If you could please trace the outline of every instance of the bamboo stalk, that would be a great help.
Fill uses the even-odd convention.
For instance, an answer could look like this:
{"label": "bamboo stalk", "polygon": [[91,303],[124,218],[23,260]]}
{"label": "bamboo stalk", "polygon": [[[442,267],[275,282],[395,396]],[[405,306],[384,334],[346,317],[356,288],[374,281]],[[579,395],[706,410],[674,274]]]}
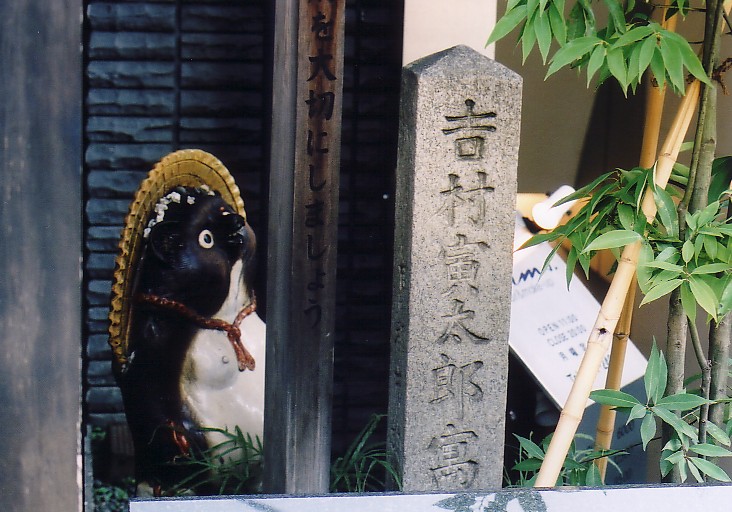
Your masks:
{"label": "bamboo stalk", "polygon": [[[617,269],[590,335],[585,352],[569,395],[535,483],[535,487],[547,487],[554,486],[584,412],[589,395],[603,359],[611,345],[614,331],[616,327],[634,275],[641,246],[640,241],[624,247]],[[685,135],[692,118],[699,94],[699,83],[696,79],[688,88],[680,106],[669,134],[658,158],[654,180],[657,186],[665,188]],[[647,190],[642,201],[642,209],[647,218],[654,219],[656,212],[656,207],[653,195]]]}
{"label": "bamboo stalk", "polygon": [[[639,166],[643,168],[650,168],[654,163],[656,158],[666,90],[665,87],[653,86],[650,76],[646,83],[646,106],[643,136],[639,162]],[[635,305],[636,288],[635,279],[631,283],[614,336],[605,388],[619,390],[621,385],[627,345],[630,335],[633,313]],[[614,408],[602,404],[596,428],[595,444],[596,450],[610,450],[613,434],[615,428],[616,412]],[[678,17],[675,15],[666,20],[667,9],[662,9],[661,14],[662,24],[667,30],[675,31]],[[608,460],[606,456],[595,460],[603,483],[605,480]]]}

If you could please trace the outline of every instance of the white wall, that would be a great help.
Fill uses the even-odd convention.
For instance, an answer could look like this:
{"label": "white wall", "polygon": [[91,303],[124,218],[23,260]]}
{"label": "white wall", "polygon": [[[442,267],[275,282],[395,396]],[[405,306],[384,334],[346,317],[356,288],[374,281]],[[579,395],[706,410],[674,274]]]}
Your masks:
{"label": "white wall", "polygon": [[489,57],[494,58],[493,45],[486,49],[485,44],[495,23],[496,15],[496,0],[405,0],[403,63],[407,64],[421,57],[461,44],[467,45]]}

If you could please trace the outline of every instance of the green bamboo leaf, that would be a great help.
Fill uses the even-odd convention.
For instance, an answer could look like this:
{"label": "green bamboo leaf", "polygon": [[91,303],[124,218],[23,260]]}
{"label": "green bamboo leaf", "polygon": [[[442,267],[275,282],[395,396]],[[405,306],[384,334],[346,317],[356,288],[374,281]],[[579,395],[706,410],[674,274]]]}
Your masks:
{"label": "green bamboo leaf", "polygon": [[527,0],[527,17],[531,18],[533,16],[538,13],[537,12],[540,4],[540,0]]}
{"label": "green bamboo leaf", "polygon": [[650,403],[654,404],[662,397],[666,387],[667,379],[667,366],[664,355],[658,348],[654,337],[644,377],[644,384],[647,398]]}
{"label": "green bamboo leaf", "polygon": [[730,183],[732,180],[732,156],[715,158],[712,169],[712,180],[710,184],[708,200],[710,202],[715,200],[719,200],[721,195],[730,188]]}
{"label": "green bamboo leaf", "polygon": [[731,265],[727,263],[711,263],[702,265],[694,269],[691,273],[692,275],[705,274],[711,274],[715,273],[724,272],[732,269]]}
{"label": "green bamboo leaf", "polygon": [[563,198],[556,202],[553,206],[558,206],[574,200],[580,199],[590,195],[590,194],[595,188],[606,180],[615,173],[610,172],[602,175],[598,177],[588,184],[578,189],[571,194]]}
{"label": "green bamboo leaf", "polygon": [[704,249],[709,258],[713,260],[717,258],[718,250],[719,245],[713,236],[706,235],[704,238]]}
{"label": "green bamboo leaf", "polygon": [[590,393],[590,398],[600,404],[618,408],[632,408],[638,405],[642,405],[637,398],[623,391],[607,389],[595,390]]}
{"label": "green bamboo leaf", "polygon": [[628,83],[628,75],[625,58],[622,49],[616,48],[608,48],[606,59],[608,68],[610,72],[620,84],[624,91],[627,89]]}
{"label": "green bamboo leaf", "polygon": [[545,78],[547,78],[560,69],[579,59],[591,51],[597,45],[603,43],[600,39],[594,36],[587,36],[572,40],[556,52],[552,59]]}
{"label": "green bamboo leaf", "polygon": [[674,466],[674,464],[667,460],[667,456],[668,458],[673,453],[667,450],[663,450],[660,456],[659,463],[661,475],[662,477],[666,477],[670,473]]}
{"label": "green bamboo leaf", "polygon": [[651,414],[646,414],[641,424],[640,431],[641,438],[643,445],[643,450],[645,451],[648,444],[653,438],[656,432],[656,422],[654,416]]}
{"label": "green bamboo leaf", "polygon": [[641,48],[641,44],[636,44],[629,47],[630,51],[629,57],[627,57],[627,78],[630,85],[637,84],[640,78],[639,73],[640,52]]}
{"label": "green bamboo leaf", "polygon": [[638,72],[641,76],[649,66],[655,50],[657,45],[657,39],[654,33],[652,36],[646,38],[642,43],[639,57]]}
{"label": "green bamboo leaf", "polygon": [[592,79],[596,73],[602,66],[605,62],[606,58],[606,54],[604,45],[597,45],[592,51],[590,58],[588,62],[587,71],[587,84],[588,87]]}
{"label": "green bamboo leaf", "polygon": [[705,475],[722,482],[728,482],[732,481],[725,471],[718,466],[707,460],[694,457],[691,457],[687,459]]}
{"label": "green bamboo leaf", "polygon": [[[552,32],[549,17],[538,15],[534,21],[534,28],[540,53],[542,57],[542,61],[545,65],[552,41]],[[540,13],[544,11],[540,11]]]}
{"label": "green bamboo leaf", "polygon": [[661,251],[656,258],[657,261],[667,261],[673,263],[678,262],[680,254],[677,248],[673,246],[668,246]]}
{"label": "green bamboo leaf", "polygon": [[656,268],[673,272],[679,275],[684,271],[684,267],[680,265],[671,263],[667,261],[654,261],[656,260],[642,264],[646,267],[652,268]]}
{"label": "green bamboo leaf", "polygon": [[711,421],[707,423],[707,432],[716,442],[725,446],[730,446],[732,443],[732,441],[727,433]]}
{"label": "green bamboo leaf", "polygon": [[526,5],[524,4],[507,11],[497,22],[486,43],[488,45],[501,39],[516,28],[520,23],[526,19]]}
{"label": "green bamboo leaf", "polygon": [[598,467],[595,463],[590,463],[585,477],[585,485],[587,486],[598,487],[604,484]]}
{"label": "green bamboo leaf", "polygon": [[513,9],[520,4],[524,6],[526,6],[526,0],[508,0],[506,10],[505,12],[507,13]]}
{"label": "green bamboo leaf", "polygon": [[567,27],[567,37],[570,41],[586,35],[588,28],[586,24],[586,19],[583,7],[580,2],[576,2],[569,13]]}
{"label": "green bamboo leaf", "polygon": [[522,449],[526,452],[529,457],[538,459],[543,460],[545,455],[543,450],[536,443],[531,440],[521,436],[514,434],[519,442],[521,450]]}
{"label": "green bamboo leaf", "polygon": [[692,322],[696,322],[697,303],[688,281],[684,281],[680,289],[680,296],[683,310],[686,315]]}
{"label": "green bamboo leaf", "polygon": [[676,48],[682,59],[683,64],[691,74],[702,82],[708,85],[710,84],[707,74],[697,56],[685,38],[674,32],[663,29],[663,35],[664,39]]}
{"label": "green bamboo leaf", "polygon": [[682,461],[678,464],[678,468],[680,473],[682,483],[686,481],[688,477],[687,471],[687,467],[690,463],[688,462],[686,458],[685,458],[681,460]]}
{"label": "green bamboo leaf", "polygon": [[605,5],[606,4],[614,30],[614,32],[623,33],[626,31],[625,20],[625,15],[623,7],[617,0],[604,0]]}
{"label": "green bamboo leaf", "polygon": [[580,253],[578,259],[581,267],[584,273],[586,279],[589,279],[591,258],[589,253]]}
{"label": "green bamboo leaf", "polygon": [[656,402],[656,405],[674,411],[684,411],[696,408],[706,404],[711,404],[711,401],[697,395],[686,393],[679,393],[669,396],[663,397]]}
{"label": "green bamboo leaf", "polygon": [[668,455],[665,459],[671,463],[673,464],[677,464],[681,462],[685,457],[683,451],[679,450],[679,451],[674,452],[670,455]]}
{"label": "green bamboo leaf", "polygon": [[655,27],[652,25],[641,25],[639,26],[635,26],[626,32],[613,42],[612,46],[615,48],[619,48],[646,39],[655,32]]}
{"label": "green bamboo leaf", "polygon": [[658,87],[663,87],[666,82],[666,70],[664,62],[663,57],[660,51],[660,46],[655,46],[654,51],[650,64],[652,72],[658,84]]}
{"label": "green bamboo leaf", "polygon": [[645,295],[640,304],[641,306],[669,294],[684,282],[682,279],[672,279],[667,281],[663,281],[651,287]]}
{"label": "green bamboo leaf", "polygon": [[692,275],[689,278],[689,282],[691,290],[698,304],[717,321],[717,308],[719,304],[719,301],[711,287],[704,280],[702,276]]}
{"label": "green bamboo leaf", "polygon": [[546,13],[546,8],[548,1],[549,0],[539,0],[539,2],[538,15],[543,17]]}
{"label": "green bamboo leaf", "polygon": [[586,247],[583,252],[606,249],[623,247],[629,244],[640,241],[642,237],[639,233],[629,230],[614,230],[609,232],[601,234]]}
{"label": "green bamboo leaf", "polygon": [[698,262],[697,261],[702,252],[704,244],[704,238],[705,236],[701,234],[694,239],[694,262]]}
{"label": "green bamboo leaf", "polygon": [[686,460],[690,471],[698,483],[704,483],[704,478],[701,474],[698,468],[693,464],[693,460],[698,458],[692,457],[687,457]]}
{"label": "green bamboo leaf", "polygon": [[659,187],[654,187],[654,196],[658,211],[658,215],[669,236],[676,238],[679,238],[679,221],[676,206],[672,198],[667,191]]}
{"label": "green bamboo leaf", "polygon": [[626,203],[619,203],[617,206],[617,212],[620,223],[623,228],[627,230],[635,231],[636,212],[633,207]]}
{"label": "green bamboo leaf", "polygon": [[568,253],[566,261],[566,279],[568,287],[571,282],[572,277],[574,276],[574,272],[579,254],[579,252],[576,247],[573,246]]}
{"label": "green bamboo leaf", "polygon": [[523,27],[522,32],[520,38],[522,50],[522,63],[524,63],[530,54],[533,48],[536,41],[536,36],[534,27],[533,25],[535,20],[531,17],[529,17]]}
{"label": "green bamboo leaf", "polygon": [[519,250],[531,247],[547,241],[553,241],[561,237],[562,235],[555,232],[549,232],[545,233],[539,233],[533,236],[525,242],[518,250]]}
{"label": "green bamboo leaf", "polygon": [[549,18],[551,29],[554,39],[558,42],[560,46],[564,46],[567,41],[567,32],[566,23],[562,13],[556,2],[551,2],[547,11],[547,13]]}
{"label": "green bamboo leaf", "polygon": [[525,459],[515,464],[512,469],[518,471],[535,471],[539,470],[542,464],[542,461],[535,458],[528,458],[530,459]]}
{"label": "green bamboo leaf", "polygon": [[654,407],[650,410],[663,421],[672,427],[680,438],[687,437],[693,441],[698,443],[697,431],[690,425],[681,419],[672,412],[665,408],[661,407]]}
{"label": "green bamboo leaf", "polygon": [[630,412],[626,421],[626,425],[632,421],[638,419],[644,418],[647,413],[647,408],[642,404],[638,404],[633,406]]}
{"label": "green bamboo leaf", "polygon": [[670,81],[675,90],[681,93],[684,91],[685,85],[682,56],[675,45],[669,44],[667,39],[662,36],[659,46],[665,68]]}
{"label": "green bamboo leaf", "polygon": [[722,289],[721,297],[720,302],[720,315],[726,315],[730,311],[732,311],[732,279],[729,275],[725,279],[725,283]]}
{"label": "green bamboo leaf", "polygon": [[652,272],[647,265],[648,263],[652,262],[654,257],[653,250],[649,243],[642,243],[641,250],[639,257],[639,262],[637,270],[637,279],[640,290],[645,294],[648,290],[650,286],[650,280],[652,276]]}
{"label": "green bamboo leaf", "polygon": [[689,263],[693,259],[695,250],[694,251],[694,246],[692,240],[686,240],[682,247],[682,257],[685,263]]}
{"label": "green bamboo leaf", "polygon": [[697,454],[708,457],[712,457],[716,458],[721,457],[728,457],[732,456],[732,452],[722,447],[707,443],[703,443],[705,444],[690,445],[689,450]]}
{"label": "green bamboo leaf", "polygon": [[719,201],[713,201],[698,213],[699,217],[697,226],[700,227],[709,223],[713,220],[719,215],[719,211],[720,205]]}

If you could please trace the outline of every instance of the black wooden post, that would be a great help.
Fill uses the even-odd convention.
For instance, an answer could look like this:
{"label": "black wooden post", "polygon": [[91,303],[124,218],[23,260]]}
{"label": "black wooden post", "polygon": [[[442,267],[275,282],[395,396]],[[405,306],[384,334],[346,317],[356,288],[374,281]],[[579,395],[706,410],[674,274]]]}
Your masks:
{"label": "black wooden post", "polygon": [[29,0],[0,2],[0,232],[0,494],[5,511],[55,510],[74,511],[81,509],[80,466],[81,279],[80,274],[82,205],[81,192],[81,95],[82,91],[81,36],[82,1]]}
{"label": "black wooden post", "polygon": [[301,493],[327,491],[329,474],[336,263],[336,233],[337,227],[343,60],[345,0],[278,0],[275,5],[273,112],[271,143],[268,259],[267,360],[265,435],[266,489],[271,492]]}

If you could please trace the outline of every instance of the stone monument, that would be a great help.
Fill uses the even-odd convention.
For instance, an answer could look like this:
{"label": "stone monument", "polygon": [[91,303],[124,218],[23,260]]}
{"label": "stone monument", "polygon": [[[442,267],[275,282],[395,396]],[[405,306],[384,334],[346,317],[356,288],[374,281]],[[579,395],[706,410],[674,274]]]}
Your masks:
{"label": "stone monument", "polygon": [[515,198],[520,122],[522,79],[515,73],[466,46],[458,46],[413,62],[403,69],[396,202],[396,217],[388,449],[402,476],[404,491],[455,491],[500,487],[502,475]]}

